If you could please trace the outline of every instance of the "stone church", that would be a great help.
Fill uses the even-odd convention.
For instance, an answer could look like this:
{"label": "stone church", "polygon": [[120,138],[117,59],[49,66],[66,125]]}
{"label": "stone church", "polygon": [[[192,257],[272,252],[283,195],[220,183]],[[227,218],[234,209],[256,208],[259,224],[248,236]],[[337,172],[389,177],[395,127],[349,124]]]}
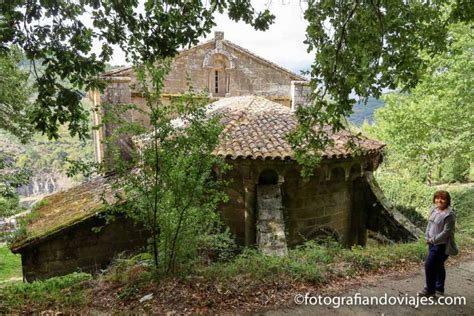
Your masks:
{"label": "stone church", "polygon": [[[194,91],[206,93],[211,100],[217,100],[224,97],[243,96],[249,95],[262,96],[269,100],[283,105],[294,110],[298,104],[303,106],[309,99],[309,86],[305,78],[258,56],[234,43],[224,39],[224,32],[216,32],[214,39],[181,52],[175,57],[171,70],[165,78],[162,94],[162,101],[165,105],[173,98],[188,90],[187,77],[191,79]],[[132,103],[138,105],[143,105],[144,101],[136,86],[136,79],[132,67],[125,67],[110,71],[102,76],[109,82],[108,87],[102,96],[97,92],[92,94],[91,98],[95,107],[100,107],[100,104],[119,104]],[[101,161],[107,154],[107,149],[102,140],[110,136],[115,126],[105,126],[95,133],[95,146],[96,160]],[[128,111],[126,119],[141,122],[147,126],[147,117],[135,111]],[[104,113],[96,112],[94,116],[94,122],[97,126],[101,125],[101,118]],[[130,140],[122,140],[121,146],[125,152],[127,147],[132,146]]]}
{"label": "stone church", "polygon": [[[297,123],[294,113],[296,107],[305,105],[308,100],[309,88],[305,78],[272,63],[225,39],[223,33],[217,31],[213,40],[183,51],[175,58],[170,73],[166,76],[162,97],[164,103],[187,90],[186,75],[191,78],[194,89],[208,94],[212,102],[208,113],[221,115],[224,129],[214,153],[223,157],[233,168],[223,176],[231,184],[225,189],[230,199],[220,209],[224,223],[229,227],[238,245],[255,246],[268,255],[285,255],[288,248],[322,236],[332,236],[345,245],[365,244],[368,229],[381,233],[396,241],[416,240],[420,232],[387,201],[371,174],[382,161],[382,143],[361,136],[355,137],[348,131],[333,133],[329,125],[325,130],[334,143],[323,151],[323,159],[309,180],[300,178],[300,168],[286,137],[295,127]],[[104,199],[113,202],[113,194],[108,176],[102,176],[66,191],[48,196],[27,228],[27,234],[11,246],[14,252],[21,253],[24,277],[28,281],[66,274],[77,270],[94,272],[103,268],[119,253],[146,246],[147,233],[126,218],[119,218],[105,226],[101,213],[104,208]],[[136,79],[132,68],[121,68],[103,74],[109,85],[102,95],[97,92],[90,94],[95,107],[94,122],[99,125],[104,114],[102,104],[112,105],[125,103],[144,104],[144,100],[135,87]],[[117,126],[106,124],[94,133],[96,161],[107,159],[109,152],[103,141]],[[147,126],[146,117],[131,111],[124,114],[124,118]],[[125,158],[135,144],[129,139],[121,139],[119,144]],[[359,148],[355,150],[347,146],[349,139]],[[91,230],[98,226],[104,226],[98,233]]]}

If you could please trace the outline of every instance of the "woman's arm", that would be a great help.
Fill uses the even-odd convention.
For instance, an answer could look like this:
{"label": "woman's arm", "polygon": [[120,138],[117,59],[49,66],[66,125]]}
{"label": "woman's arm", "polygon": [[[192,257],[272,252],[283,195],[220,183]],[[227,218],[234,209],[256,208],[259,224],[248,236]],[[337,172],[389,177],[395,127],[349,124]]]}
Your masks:
{"label": "woman's arm", "polygon": [[455,231],[455,218],[454,214],[452,214],[445,218],[444,227],[443,226],[443,231],[435,236],[431,241],[433,244],[442,243],[447,243],[449,238],[453,236]]}
{"label": "woman's arm", "polygon": [[428,240],[430,239],[429,234],[430,227],[431,223],[429,219],[428,221],[425,233],[425,239]]}
{"label": "woman's arm", "polygon": [[426,241],[430,240],[429,232],[430,230],[431,225],[431,221],[430,220],[433,213],[435,209],[434,207],[433,209],[431,209],[430,215],[428,217],[428,221],[427,226],[425,232],[425,239]]}

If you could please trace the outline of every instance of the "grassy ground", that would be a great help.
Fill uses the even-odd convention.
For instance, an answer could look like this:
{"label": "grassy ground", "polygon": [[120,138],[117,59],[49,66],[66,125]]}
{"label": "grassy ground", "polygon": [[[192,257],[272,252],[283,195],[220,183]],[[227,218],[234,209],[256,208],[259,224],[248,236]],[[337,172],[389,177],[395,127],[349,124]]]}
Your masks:
{"label": "grassy ground", "polygon": [[12,278],[21,278],[22,276],[21,263],[21,259],[20,255],[16,255],[11,252],[9,248],[5,245],[0,245],[0,282],[6,281]]}
{"label": "grassy ground", "polygon": [[0,288],[0,314],[7,313],[14,311],[19,312],[35,311],[36,312],[51,309],[60,310],[66,307],[69,311],[73,311],[77,308],[83,306],[87,301],[83,285],[92,278],[89,274],[81,273],[74,273],[63,277],[56,277],[40,282],[8,284]]}

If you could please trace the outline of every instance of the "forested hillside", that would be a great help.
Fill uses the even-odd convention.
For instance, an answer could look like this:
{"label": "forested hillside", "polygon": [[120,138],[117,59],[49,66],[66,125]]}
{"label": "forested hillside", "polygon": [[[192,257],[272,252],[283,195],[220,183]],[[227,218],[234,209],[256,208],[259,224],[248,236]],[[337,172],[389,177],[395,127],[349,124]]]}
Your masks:
{"label": "forested hillside", "polygon": [[369,124],[373,124],[373,120],[374,112],[379,108],[383,107],[385,103],[381,100],[373,98],[374,97],[369,97],[367,103],[360,101],[353,107],[353,114],[349,117],[349,121],[357,126],[361,126],[366,119]]}
{"label": "forested hillside", "polygon": [[45,136],[38,134],[33,137],[31,141],[26,144],[22,144],[17,138],[5,132],[0,131],[0,146],[4,152],[10,153],[15,162],[15,166],[19,168],[25,168],[29,170],[31,174],[29,183],[20,187],[17,191],[20,195],[22,205],[27,207],[46,194],[71,187],[84,179],[80,176],[76,176],[72,178],[67,177],[66,172],[69,165],[68,160],[93,160],[93,149],[91,139],[85,141],[81,141],[76,137],[71,137],[64,126],[60,130],[61,137],[57,140],[50,140]]}
{"label": "forested hillside", "polygon": [[[69,178],[66,173],[70,164],[67,160],[93,161],[93,150],[91,134],[81,141],[77,136],[71,137],[67,125],[60,126],[58,131],[59,139],[50,139],[39,132],[34,132],[32,126],[25,120],[28,115],[27,110],[36,94],[32,88],[33,84],[33,66],[20,51],[16,51],[10,56],[3,56],[1,60],[2,74],[9,74],[8,80],[16,83],[11,87],[2,86],[2,99],[13,100],[5,103],[17,104],[19,114],[10,116],[6,115],[3,119],[9,118],[11,121],[0,122],[5,127],[0,129],[0,153],[6,157],[10,164],[9,168],[17,172],[21,170],[29,174],[29,182],[16,189],[23,207],[28,207],[47,194],[60,190],[66,189],[83,181],[83,177],[79,175]],[[4,197],[0,197],[0,205],[8,205],[3,215],[7,215],[21,211],[21,208],[16,210],[11,206],[17,198],[12,195],[13,200],[7,203]],[[90,105],[88,99],[84,97],[81,102],[87,114],[90,110]],[[35,62],[36,72],[43,72],[42,59]],[[107,64],[105,68],[109,70],[118,67]],[[89,117],[89,127],[91,130],[91,121]],[[18,99],[19,93],[23,98]],[[85,95],[85,90],[80,93]],[[15,67],[14,71],[10,68]],[[10,126],[13,128],[4,128]]]}

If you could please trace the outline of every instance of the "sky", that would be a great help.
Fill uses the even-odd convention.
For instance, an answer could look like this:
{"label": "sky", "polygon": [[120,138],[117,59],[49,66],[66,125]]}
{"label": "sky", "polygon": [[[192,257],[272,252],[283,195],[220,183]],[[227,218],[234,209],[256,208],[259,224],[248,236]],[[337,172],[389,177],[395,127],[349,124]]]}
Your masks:
{"label": "sky", "polygon": [[[305,38],[305,32],[307,24],[303,16],[305,3],[299,0],[275,0],[271,1],[263,0],[252,0],[255,10],[262,10],[268,7],[275,16],[275,20],[268,30],[264,31],[256,31],[250,26],[242,22],[236,23],[232,21],[225,14],[216,14],[216,25],[207,37],[200,40],[202,42],[212,39],[215,31],[220,31],[224,32],[224,38],[233,42],[249,50],[258,55],[294,72],[300,74],[300,70],[309,70],[312,60],[312,55],[307,52],[307,46],[303,42]],[[122,52],[116,51],[113,57],[112,64],[117,65],[126,65],[125,58]]]}

